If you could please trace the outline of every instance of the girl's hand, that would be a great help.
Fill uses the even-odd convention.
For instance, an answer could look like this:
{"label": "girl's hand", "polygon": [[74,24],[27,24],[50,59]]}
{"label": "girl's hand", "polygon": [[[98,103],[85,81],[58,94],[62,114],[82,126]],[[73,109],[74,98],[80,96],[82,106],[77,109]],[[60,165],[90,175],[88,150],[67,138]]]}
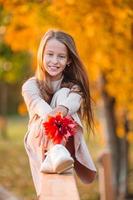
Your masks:
{"label": "girl's hand", "polygon": [[[49,142],[50,142],[48,138],[45,134],[44,131],[45,131],[43,126],[42,123],[39,131],[35,137],[38,138],[38,145],[41,146],[42,146],[42,159],[46,158],[45,157],[45,154],[48,148],[48,146]],[[66,107],[62,106],[58,106],[52,110],[48,115],[53,116],[54,116],[58,113],[60,113],[58,112],[62,113],[63,116],[66,116],[68,112],[68,109]],[[65,141],[62,141],[63,144],[65,144]]]}
{"label": "girl's hand", "polygon": [[49,140],[47,136],[44,136],[43,140],[42,138],[42,162],[45,158],[46,154],[45,153],[47,152],[48,148]]}
{"label": "girl's hand", "polygon": [[64,106],[60,105],[58,106],[52,110],[49,114],[49,115],[54,116],[58,113],[60,112],[63,116],[66,116],[68,112],[68,108],[67,108]]}
{"label": "girl's hand", "polygon": [[36,138],[38,138],[38,146],[42,146],[42,160],[44,160],[45,156],[46,151],[47,152],[49,140],[48,138],[44,133],[44,129],[42,125],[41,125],[40,129],[37,135],[36,134]]}
{"label": "girl's hand", "polygon": [[43,131],[39,131],[37,135],[36,134],[36,138],[38,138],[38,146],[44,145],[42,146],[45,148],[47,148],[48,144],[48,139],[46,135],[44,135],[44,129]]}

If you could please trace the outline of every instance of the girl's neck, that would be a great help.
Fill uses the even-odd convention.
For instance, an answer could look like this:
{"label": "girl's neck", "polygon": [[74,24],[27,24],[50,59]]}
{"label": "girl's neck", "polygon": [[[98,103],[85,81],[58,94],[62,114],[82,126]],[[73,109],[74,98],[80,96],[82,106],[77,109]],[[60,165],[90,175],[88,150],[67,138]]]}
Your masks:
{"label": "girl's neck", "polygon": [[53,82],[56,81],[54,82],[62,80],[64,76],[62,74],[61,76],[56,78],[52,77],[49,77],[52,82]]}

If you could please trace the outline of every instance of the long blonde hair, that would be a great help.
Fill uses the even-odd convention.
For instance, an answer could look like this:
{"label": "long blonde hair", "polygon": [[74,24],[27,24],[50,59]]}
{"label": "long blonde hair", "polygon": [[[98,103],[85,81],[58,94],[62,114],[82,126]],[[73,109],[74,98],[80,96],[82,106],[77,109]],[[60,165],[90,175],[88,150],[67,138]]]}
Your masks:
{"label": "long blonde hair", "polygon": [[68,51],[68,55],[71,62],[69,67],[66,67],[64,71],[64,77],[62,81],[61,87],[72,87],[72,85],[77,84],[80,88],[82,92],[84,101],[83,102],[81,109],[82,107],[82,109],[80,113],[81,115],[81,119],[85,121],[87,128],[93,126],[91,126],[93,119],[92,115],[91,102],[90,91],[89,86],[89,82],[87,74],[85,70],[85,68],[78,54],[75,43],[72,37],[68,34],[62,31],[56,30],[50,30],[45,33],[45,34],[42,39],[39,46],[37,57],[37,67],[35,75],[36,77],[38,86],[40,90],[42,97],[46,100],[44,101],[50,102],[51,99],[53,94],[51,87],[50,81],[43,65],[43,57],[44,51],[47,41],[54,38],[62,43],[67,47]]}

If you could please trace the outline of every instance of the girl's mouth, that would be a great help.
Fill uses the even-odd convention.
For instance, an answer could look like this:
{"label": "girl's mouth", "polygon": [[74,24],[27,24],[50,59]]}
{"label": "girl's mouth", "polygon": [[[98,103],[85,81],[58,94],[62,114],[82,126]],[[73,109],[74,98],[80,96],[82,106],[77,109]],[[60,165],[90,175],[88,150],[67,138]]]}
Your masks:
{"label": "girl's mouth", "polygon": [[51,70],[56,70],[60,68],[57,66],[49,66],[50,71]]}

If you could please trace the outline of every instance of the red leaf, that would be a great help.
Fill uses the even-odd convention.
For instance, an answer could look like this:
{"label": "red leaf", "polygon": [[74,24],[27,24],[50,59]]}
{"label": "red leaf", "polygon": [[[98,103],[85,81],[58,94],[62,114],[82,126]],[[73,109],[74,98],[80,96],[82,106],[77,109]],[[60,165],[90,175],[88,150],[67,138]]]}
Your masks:
{"label": "red leaf", "polygon": [[48,136],[48,138],[52,140],[54,144],[60,144],[64,138],[66,141],[70,136],[74,135],[76,132],[77,123],[69,116],[64,117],[60,114],[55,115],[57,116],[49,116],[47,121],[43,123],[44,130],[45,128],[44,134]]}

